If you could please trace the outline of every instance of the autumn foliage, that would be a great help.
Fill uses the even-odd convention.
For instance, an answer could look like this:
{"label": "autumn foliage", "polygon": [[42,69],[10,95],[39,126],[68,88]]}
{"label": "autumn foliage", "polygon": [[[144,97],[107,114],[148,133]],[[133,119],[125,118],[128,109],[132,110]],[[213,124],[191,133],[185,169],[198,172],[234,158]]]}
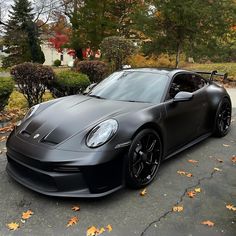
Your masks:
{"label": "autumn foliage", "polygon": [[62,52],[65,45],[69,42],[69,38],[68,35],[62,34],[57,32],[54,37],[49,38],[49,40],[48,40],[52,47],[53,47],[60,53]]}

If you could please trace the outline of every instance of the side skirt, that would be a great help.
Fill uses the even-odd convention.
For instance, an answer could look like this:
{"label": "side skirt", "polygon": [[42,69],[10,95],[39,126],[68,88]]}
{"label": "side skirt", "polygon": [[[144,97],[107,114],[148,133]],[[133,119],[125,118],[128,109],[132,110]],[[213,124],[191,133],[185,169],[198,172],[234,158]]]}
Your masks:
{"label": "side skirt", "polygon": [[199,137],[186,145],[174,152],[170,154],[166,157],[163,159],[165,160],[176,155],[181,152],[189,148],[202,141],[211,136],[213,134],[210,132],[208,133],[207,133]]}

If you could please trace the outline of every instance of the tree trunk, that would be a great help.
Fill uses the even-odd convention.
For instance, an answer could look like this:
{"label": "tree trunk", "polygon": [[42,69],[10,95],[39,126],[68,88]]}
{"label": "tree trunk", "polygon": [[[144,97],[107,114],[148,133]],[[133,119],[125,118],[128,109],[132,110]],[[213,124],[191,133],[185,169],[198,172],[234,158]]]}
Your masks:
{"label": "tree trunk", "polygon": [[83,60],[83,52],[82,48],[79,48],[75,50],[76,57],[80,60]]}
{"label": "tree trunk", "polygon": [[180,67],[179,66],[180,57],[181,49],[181,45],[179,41],[177,44],[176,59],[175,69],[176,68]]}

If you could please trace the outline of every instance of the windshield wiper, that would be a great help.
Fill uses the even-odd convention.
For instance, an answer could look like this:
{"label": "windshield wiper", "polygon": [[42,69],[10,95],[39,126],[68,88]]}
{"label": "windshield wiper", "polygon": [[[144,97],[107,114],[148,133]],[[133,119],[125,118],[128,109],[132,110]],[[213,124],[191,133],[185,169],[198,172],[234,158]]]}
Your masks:
{"label": "windshield wiper", "polygon": [[118,100],[121,101],[129,102],[138,103],[150,103],[148,102],[143,101],[131,100]]}
{"label": "windshield wiper", "polygon": [[86,95],[92,97],[99,99],[106,99],[102,97],[97,95],[90,94]]}

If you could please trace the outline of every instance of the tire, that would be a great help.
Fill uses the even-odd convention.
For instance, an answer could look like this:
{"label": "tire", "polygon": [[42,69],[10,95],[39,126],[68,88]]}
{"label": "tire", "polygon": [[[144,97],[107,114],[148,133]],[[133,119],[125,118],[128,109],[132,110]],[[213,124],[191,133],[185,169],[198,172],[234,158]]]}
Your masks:
{"label": "tire", "polygon": [[133,140],[130,147],[128,154],[126,158],[125,168],[126,184],[130,187],[136,189],[141,188],[149,184],[156,176],[161,162],[162,154],[162,144],[161,139],[157,132],[151,129],[144,129],[137,134]]}
{"label": "tire", "polygon": [[231,108],[231,103],[229,99],[227,98],[223,98],[218,107],[215,119],[214,135],[218,137],[222,137],[226,135],[229,131],[230,130],[231,116],[232,109]]}

